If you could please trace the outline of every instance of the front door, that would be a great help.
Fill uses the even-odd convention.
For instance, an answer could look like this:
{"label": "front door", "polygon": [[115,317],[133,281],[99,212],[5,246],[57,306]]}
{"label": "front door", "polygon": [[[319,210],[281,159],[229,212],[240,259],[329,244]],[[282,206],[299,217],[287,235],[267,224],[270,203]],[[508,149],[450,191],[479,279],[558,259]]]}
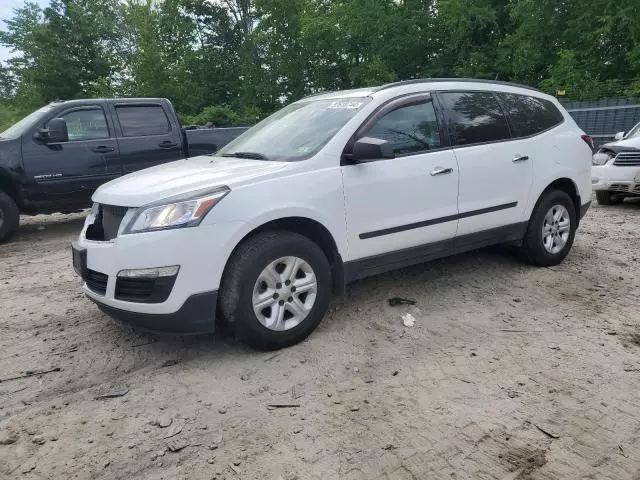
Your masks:
{"label": "front door", "polygon": [[79,207],[88,205],[93,192],[97,187],[121,174],[118,146],[112,126],[108,122],[102,105],[97,104],[71,108],[55,114],[51,118],[62,118],[66,120],[69,137],[68,142],[53,144],[45,144],[27,135],[23,138],[23,161],[26,174],[29,180],[28,193],[30,200],[40,204],[53,203],[59,206],[66,204]]}
{"label": "front door", "polygon": [[432,99],[427,93],[399,99],[382,107],[380,111],[363,126],[357,137],[371,137],[386,140],[393,146],[395,158],[342,166],[350,261],[375,257],[375,262],[380,268],[385,264],[399,266],[424,255],[425,251],[418,247],[424,246],[434,254],[451,249],[457,226],[458,167],[453,150],[444,148]]}

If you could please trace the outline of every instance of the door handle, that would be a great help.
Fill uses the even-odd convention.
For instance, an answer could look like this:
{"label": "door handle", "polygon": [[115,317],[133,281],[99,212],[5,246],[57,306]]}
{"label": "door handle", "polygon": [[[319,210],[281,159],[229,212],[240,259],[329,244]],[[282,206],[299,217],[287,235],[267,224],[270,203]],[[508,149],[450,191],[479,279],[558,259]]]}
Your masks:
{"label": "door handle", "polygon": [[450,168],[437,167],[429,173],[431,174],[429,175],[434,176],[450,174],[454,171],[452,170],[454,169]]}
{"label": "door handle", "polygon": [[516,154],[514,158],[513,157],[512,162],[516,163],[518,162],[525,161],[529,160],[529,156],[525,155]]}
{"label": "door handle", "polygon": [[169,141],[162,141],[158,146],[163,149],[171,149],[176,147],[179,145],[175,142]]}
{"label": "door handle", "polygon": [[91,149],[91,150],[96,153],[109,153],[114,151],[116,149],[115,148],[104,146],[99,146],[97,147]]}

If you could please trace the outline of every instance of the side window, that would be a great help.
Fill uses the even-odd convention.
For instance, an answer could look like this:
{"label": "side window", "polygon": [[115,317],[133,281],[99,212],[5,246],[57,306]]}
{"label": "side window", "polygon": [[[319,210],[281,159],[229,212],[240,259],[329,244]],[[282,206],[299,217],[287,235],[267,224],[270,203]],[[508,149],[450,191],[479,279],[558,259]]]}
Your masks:
{"label": "side window", "polygon": [[386,114],[382,117],[362,135],[386,140],[391,144],[396,155],[408,154],[426,151],[440,147],[440,140],[436,117],[432,101],[428,101],[400,107]]}
{"label": "side window", "polygon": [[59,117],[66,119],[69,141],[75,141],[99,139],[109,138],[109,131],[105,115],[101,108],[90,109],[74,110],[63,114]]}
{"label": "side window", "polygon": [[499,103],[493,93],[487,92],[444,92],[439,94],[442,101],[449,130],[453,141],[455,145],[465,145],[510,139],[510,134],[506,118]]}
{"label": "side window", "polygon": [[499,93],[498,95],[508,115],[514,136],[521,137],[530,136],[548,129],[561,123],[564,119],[562,114],[553,103],[543,99],[525,95],[506,93]]}
{"label": "side window", "polygon": [[158,105],[139,105],[135,106],[116,106],[116,111],[123,133],[124,137],[142,136],[161,135],[169,133],[170,129],[169,121],[162,107]]}

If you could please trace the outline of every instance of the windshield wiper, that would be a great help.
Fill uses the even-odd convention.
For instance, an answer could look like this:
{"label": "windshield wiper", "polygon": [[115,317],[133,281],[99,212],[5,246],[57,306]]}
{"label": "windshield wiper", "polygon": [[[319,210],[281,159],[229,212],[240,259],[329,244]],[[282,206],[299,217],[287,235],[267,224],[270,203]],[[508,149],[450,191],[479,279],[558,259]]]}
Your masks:
{"label": "windshield wiper", "polygon": [[228,153],[222,154],[222,157],[232,157],[248,159],[265,160],[269,160],[269,158],[263,154],[256,152],[243,152],[242,151],[238,152]]}

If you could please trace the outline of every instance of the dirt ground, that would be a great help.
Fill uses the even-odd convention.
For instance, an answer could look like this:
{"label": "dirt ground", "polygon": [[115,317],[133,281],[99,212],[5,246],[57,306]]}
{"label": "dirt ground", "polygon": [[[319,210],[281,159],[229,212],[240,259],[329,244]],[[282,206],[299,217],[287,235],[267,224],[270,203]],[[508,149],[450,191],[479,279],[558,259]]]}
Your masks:
{"label": "dirt ground", "polygon": [[[581,226],[569,258],[557,268],[537,269],[522,264],[508,251],[495,247],[371,278],[350,286],[345,297],[334,299],[329,316],[306,342],[283,351],[267,353],[252,351],[221,332],[209,337],[163,337],[137,332],[106,317],[81,294],[70,264],[70,243],[82,226],[82,214],[26,218],[14,242],[0,246],[0,419],[0,478],[244,479],[640,479],[640,313],[639,308],[640,202],[613,207],[593,206]],[[417,307],[388,307],[387,299],[396,295],[417,299]],[[404,327],[400,316],[409,310],[417,319],[414,327]],[[57,371],[10,380],[3,379],[53,369]]]}

